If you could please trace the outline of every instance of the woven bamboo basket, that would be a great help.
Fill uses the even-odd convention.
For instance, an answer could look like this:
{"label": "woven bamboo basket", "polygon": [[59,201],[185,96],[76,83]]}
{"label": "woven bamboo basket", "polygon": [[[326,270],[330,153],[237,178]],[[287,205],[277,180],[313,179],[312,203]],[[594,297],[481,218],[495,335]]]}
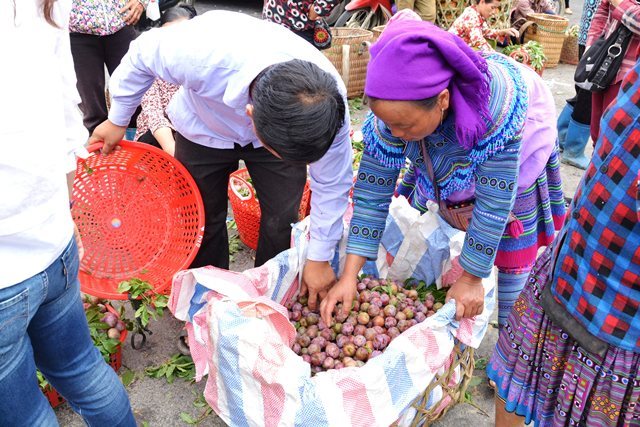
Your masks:
{"label": "woven bamboo basket", "polygon": [[560,61],[561,62],[566,64],[577,65],[579,61],[579,54],[578,47],[577,36],[567,35],[564,40],[561,52]]}
{"label": "woven bamboo basket", "polygon": [[364,95],[364,88],[367,66],[370,57],[369,48],[373,35],[371,31],[355,28],[340,27],[331,29],[333,38],[331,47],[323,51],[341,75],[347,90],[347,97],[351,98]]}
{"label": "woven bamboo basket", "polygon": [[540,43],[543,47],[544,52],[547,58],[546,68],[553,68],[558,65],[565,37],[565,32],[568,25],[568,20],[563,17],[555,15],[533,13],[527,16],[528,21],[520,28],[521,34],[524,33],[524,41],[534,40]]}
{"label": "woven bamboo basket", "polygon": [[373,33],[372,39],[372,43],[377,41],[380,36],[385,28],[386,28],[386,25],[380,25],[382,26],[377,26],[373,28],[372,28],[371,32]]}
{"label": "woven bamboo basket", "polygon": [[[428,426],[443,416],[454,406],[464,400],[466,390],[473,375],[474,365],[474,349],[468,346],[462,350],[462,346],[459,342],[455,345],[450,357],[450,366],[444,373],[437,375],[424,391],[411,405],[412,409],[416,411],[415,416],[411,424],[412,427],[423,426]],[[433,404],[428,405],[430,396],[434,390],[439,387],[442,389],[441,398]]]}
{"label": "woven bamboo basket", "polygon": [[436,0],[436,25],[443,29],[448,30],[456,19],[461,15],[464,10],[469,4],[469,0]]}
{"label": "woven bamboo basket", "polygon": [[511,19],[510,19],[513,3],[514,5],[515,0],[501,0],[500,5],[499,12],[494,15],[489,21],[491,27],[497,29],[505,29],[511,27]]}

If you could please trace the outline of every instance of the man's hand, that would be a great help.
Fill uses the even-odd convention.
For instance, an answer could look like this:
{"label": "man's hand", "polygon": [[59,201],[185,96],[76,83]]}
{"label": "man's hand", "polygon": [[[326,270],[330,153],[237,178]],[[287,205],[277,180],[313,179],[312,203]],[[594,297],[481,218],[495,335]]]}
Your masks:
{"label": "man's hand", "polygon": [[115,146],[121,141],[124,136],[127,128],[123,126],[118,126],[107,120],[106,120],[96,128],[89,139],[89,144],[100,142],[103,142],[102,153],[107,154],[112,151]]}
{"label": "man's hand", "polygon": [[513,37],[518,38],[519,36],[519,31],[514,28],[508,28],[506,29],[500,30],[501,36],[506,37]]}
{"label": "man's hand", "polygon": [[323,298],[329,289],[336,281],[335,273],[327,261],[317,261],[307,260],[303,271],[303,275],[301,287],[301,295],[304,295],[308,293],[308,305],[311,310],[315,310],[316,308],[318,297]]}
{"label": "man's hand", "polygon": [[144,6],[137,0],[129,0],[125,6],[118,11],[123,15],[123,19],[127,25],[135,25],[139,20],[141,16],[144,11]]}
{"label": "man's hand", "polygon": [[463,318],[469,318],[481,314],[484,307],[484,289],[481,282],[481,279],[466,272],[464,272],[462,276],[455,282],[447,292],[446,301],[454,299],[456,303],[456,320],[460,320]]}
{"label": "man's hand", "polygon": [[357,286],[357,278],[353,276],[348,276],[344,275],[329,291],[326,296],[322,301],[320,305],[320,311],[321,317],[325,323],[329,326],[333,324],[332,313],[337,303],[342,301],[342,312],[347,315],[350,311],[356,294]]}

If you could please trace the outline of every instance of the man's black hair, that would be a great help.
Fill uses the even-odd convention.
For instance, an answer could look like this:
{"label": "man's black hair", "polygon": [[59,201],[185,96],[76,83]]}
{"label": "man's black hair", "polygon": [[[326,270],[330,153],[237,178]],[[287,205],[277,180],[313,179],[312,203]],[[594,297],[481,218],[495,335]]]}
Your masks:
{"label": "man's black hair", "polygon": [[292,60],[270,66],[257,76],[252,85],[251,94],[253,108],[253,118],[258,138],[282,157],[285,161],[299,163],[311,163],[321,158],[328,150],[345,119],[345,104],[335,79],[331,74],[322,70],[315,64],[300,60]]}
{"label": "man's black hair", "polygon": [[197,16],[197,12],[195,8],[191,5],[183,3],[178,3],[177,5],[165,10],[162,14],[160,22],[161,26],[167,23],[175,20],[181,18],[191,19]]}

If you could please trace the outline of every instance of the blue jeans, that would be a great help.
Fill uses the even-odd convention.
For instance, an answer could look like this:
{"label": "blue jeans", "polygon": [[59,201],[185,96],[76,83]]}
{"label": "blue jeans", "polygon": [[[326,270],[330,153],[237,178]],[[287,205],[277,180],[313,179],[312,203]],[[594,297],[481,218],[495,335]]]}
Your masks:
{"label": "blue jeans", "polygon": [[0,426],[58,426],[57,419],[47,400],[39,388],[35,372],[37,367],[57,391],[68,400],[72,408],[82,416],[89,426],[136,426],[126,391],[114,371],[103,359],[100,353],[91,340],[80,296],[79,282],[77,277],[79,265],[77,248],[73,238],[62,255],[45,270],[22,282],[5,289],[0,289]]}

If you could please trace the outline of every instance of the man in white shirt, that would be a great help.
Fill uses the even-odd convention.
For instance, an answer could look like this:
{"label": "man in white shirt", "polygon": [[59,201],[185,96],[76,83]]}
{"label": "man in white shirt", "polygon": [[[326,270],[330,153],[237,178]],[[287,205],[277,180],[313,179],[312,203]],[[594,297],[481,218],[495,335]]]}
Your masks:
{"label": "man in white shirt", "polygon": [[192,266],[212,265],[228,269],[228,247],[225,221],[227,209],[227,186],[229,174],[237,169],[239,160],[244,160],[252,177],[261,207],[261,230],[256,257],[257,266],[289,247],[291,223],[295,222],[309,163],[311,182],[311,239],[303,279],[303,288],[308,287],[312,307],[318,294],[329,288],[335,281],[335,276],[328,262],[342,233],[342,217],[348,204],[348,193],[352,183],[351,148],[349,136],[350,124],[345,87],[335,69],[325,56],[308,43],[281,26],[234,12],[213,11],[177,26],[149,31],[135,41],[111,80],[110,89],[113,99],[109,118],[94,131],[92,141],[105,141],[104,152],[108,152],[124,135],[125,127],[144,93],[156,77],[181,86],[168,108],[168,114],[178,133],[176,140],[176,156],[188,169],[196,181],[204,200],[206,220],[203,244]]}

